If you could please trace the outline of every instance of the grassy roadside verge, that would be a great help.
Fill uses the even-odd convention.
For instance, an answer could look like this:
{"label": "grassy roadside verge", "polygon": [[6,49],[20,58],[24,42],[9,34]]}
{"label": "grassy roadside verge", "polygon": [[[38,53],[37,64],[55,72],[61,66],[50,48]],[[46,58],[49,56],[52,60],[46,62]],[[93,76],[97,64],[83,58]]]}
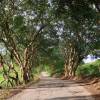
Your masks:
{"label": "grassy roadside verge", "polygon": [[40,81],[39,80],[41,79],[37,78],[33,80],[28,83],[29,84],[19,86],[14,88],[0,89],[0,100],[4,100],[13,96],[19,93],[20,92],[24,91],[23,90],[36,83]]}
{"label": "grassy roadside verge", "polygon": [[90,63],[83,64],[78,67],[77,73],[76,73],[78,78],[83,85],[81,86],[84,86],[85,89],[90,92],[95,99],[96,100],[100,100],[100,59],[99,59],[95,61]]}
{"label": "grassy roadside verge", "polygon": [[93,78],[96,77],[100,77],[100,59],[99,59],[94,62],[84,64],[79,66],[76,73],[77,76],[83,78],[81,79],[89,77]]}

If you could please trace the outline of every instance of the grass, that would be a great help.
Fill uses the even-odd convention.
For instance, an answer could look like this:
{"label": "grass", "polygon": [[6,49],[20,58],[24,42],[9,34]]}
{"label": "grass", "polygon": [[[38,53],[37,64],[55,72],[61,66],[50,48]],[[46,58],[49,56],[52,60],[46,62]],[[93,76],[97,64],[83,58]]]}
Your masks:
{"label": "grass", "polygon": [[34,78],[35,77],[39,77],[42,70],[42,66],[41,65],[36,67],[35,66],[32,70]]}
{"label": "grass", "polygon": [[2,70],[2,69],[1,67],[0,70],[0,84],[3,79]]}
{"label": "grass", "polygon": [[11,88],[13,89],[6,88],[8,89],[1,89],[0,92],[0,100],[4,100],[10,97],[11,97],[17,93],[24,91],[22,90],[38,82],[39,80],[39,78],[35,78],[35,79],[31,81],[27,84],[24,84],[20,86],[15,87],[16,89]]}
{"label": "grass", "polygon": [[96,77],[100,76],[100,59],[96,60],[95,62],[83,64],[79,66],[76,72],[77,77],[78,76],[85,77],[91,76],[89,77],[95,77],[96,75]]}

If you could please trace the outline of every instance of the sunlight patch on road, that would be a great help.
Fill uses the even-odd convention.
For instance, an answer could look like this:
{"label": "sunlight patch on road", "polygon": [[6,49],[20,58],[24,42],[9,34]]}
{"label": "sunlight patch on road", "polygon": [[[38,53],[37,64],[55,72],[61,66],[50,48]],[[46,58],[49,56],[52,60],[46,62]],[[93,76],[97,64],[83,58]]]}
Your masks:
{"label": "sunlight patch on road", "polygon": [[44,77],[49,77],[49,76],[48,72],[41,72],[41,76]]}

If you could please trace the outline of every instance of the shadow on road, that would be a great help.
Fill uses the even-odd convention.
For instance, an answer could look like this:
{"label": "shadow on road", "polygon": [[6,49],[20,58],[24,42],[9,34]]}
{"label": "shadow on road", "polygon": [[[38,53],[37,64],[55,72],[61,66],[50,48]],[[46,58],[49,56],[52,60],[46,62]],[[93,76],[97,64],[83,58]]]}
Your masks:
{"label": "shadow on road", "polygon": [[[23,89],[36,89],[36,88],[57,88],[57,87],[74,87],[78,85],[80,86],[90,85],[89,83],[84,83],[84,82],[77,82],[77,81],[73,81],[73,80],[70,81],[70,80],[64,80],[63,81],[58,79],[54,80],[50,78],[48,79],[48,78],[46,79],[46,78],[45,79],[42,79],[38,83],[35,84],[30,86],[30,87],[25,87],[22,89],[21,90],[23,90]],[[10,89],[18,90],[18,88],[9,88]],[[78,84],[77,84],[78,83]],[[20,90],[20,89],[19,90]]]}
{"label": "shadow on road", "polygon": [[[38,100],[100,100],[100,95],[96,94],[98,95],[90,95],[92,94],[88,92],[83,88],[82,84],[83,85],[85,84],[81,82],[78,83],[72,80],[63,80],[63,81],[59,79],[44,77],[46,78],[42,78],[37,84],[34,84],[30,86],[23,89],[20,89],[20,91],[24,91],[21,94],[14,96],[18,98],[19,98],[19,95],[21,95],[21,98],[24,98],[26,96],[27,99],[28,94],[32,99],[30,99],[31,100],[37,100],[37,99],[33,99],[34,98],[34,97],[39,98]],[[19,91],[16,89],[14,89],[14,91]],[[99,98],[97,99],[95,99],[91,97]],[[23,100],[21,99],[15,99],[16,100]],[[37,95],[32,95],[35,93]],[[17,94],[17,92],[14,93]],[[15,100],[13,99],[11,99],[11,100]]]}
{"label": "shadow on road", "polygon": [[[91,100],[88,98],[91,98],[91,96],[87,96],[83,95],[85,96],[71,96],[63,97],[59,97],[47,99],[45,100]],[[96,94],[98,95],[92,95],[92,97],[96,98],[93,100],[100,100],[100,95]],[[8,98],[3,98],[3,100],[6,100]],[[0,100],[1,100],[1,99],[0,98]]]}
{"label": "shadow on road", "polygon": [[[91,96],[69,96],[67,97],[59,97],[47,99],[48,100],[90,100],[88,99],[92,97]],[[93,100],[100,100],[100,95],[92,95],[93,98],[94,96],[95,99]]]}

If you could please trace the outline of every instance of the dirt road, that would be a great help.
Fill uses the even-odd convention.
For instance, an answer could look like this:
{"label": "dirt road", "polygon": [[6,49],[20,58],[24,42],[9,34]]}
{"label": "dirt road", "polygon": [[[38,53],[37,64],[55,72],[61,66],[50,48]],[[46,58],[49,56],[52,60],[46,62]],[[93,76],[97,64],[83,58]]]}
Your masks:
{"label": "dirt road", "polygon": [[6,100],[96,100],[91,96],[91,92],[90,94],[85,88],[84,90],[84,87],[79,84],[74,82],[75,81],[69,81],[63,80],[52,78],[47,77],[43,77],[40,81],[40,82],[35,85],[31,86],[28,88],[24,90],[20,93]]}

